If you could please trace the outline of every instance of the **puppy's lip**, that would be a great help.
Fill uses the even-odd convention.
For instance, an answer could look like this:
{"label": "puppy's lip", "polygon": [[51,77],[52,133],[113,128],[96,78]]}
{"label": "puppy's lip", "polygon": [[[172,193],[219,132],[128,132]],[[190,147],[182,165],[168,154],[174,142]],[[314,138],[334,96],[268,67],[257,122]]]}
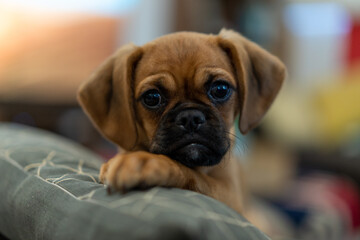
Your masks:
{"label": "puppy's lip", "polygon": [[203,148],[212,149],[203,141],[195,140],[191,140],[189,141],[185,141],[178,144],[172,148],[172,152],[175,151],[182,149],[186,147],[194,147]]}
{"label": "puppy's lip", "polygon": [[188,144],[188,146],[205,146],[203,144],[199,143],[192,143]]}
{"label": "puppy's lip", "polygon": [[203,145],[205,144],[197,143],[189,143],[191,144],[184,145],[181,147],[177,149],[188,147],[204,148],[208,148],[210,147]]}

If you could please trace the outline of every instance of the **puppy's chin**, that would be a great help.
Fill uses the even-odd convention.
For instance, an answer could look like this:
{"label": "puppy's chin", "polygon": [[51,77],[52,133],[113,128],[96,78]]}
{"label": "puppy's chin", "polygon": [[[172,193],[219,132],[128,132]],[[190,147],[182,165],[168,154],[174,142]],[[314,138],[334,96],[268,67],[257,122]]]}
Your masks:
{"label": "puppy's chin", "polygon": [[206,141],[196,138],[189,138],[185,137],[180,140],[174,141],[159,142],[153,145],[153,147],[150,151],[157,154],[161,154],[166,155],[190,168],[201,166],[212,166],[218,164],[229,149],[228,141],[215,141],[217,140],[210,141]]}
{"label": "puppy's chin", "polygon": [[172,151],[166,154],[171,158],[191,168],[199,166],[210,166],[218,164],[221,160],[223,156],[226,152],[224,149],[223,152],[218,152],[213,150],[209,147],[200,143],[190,143]]}

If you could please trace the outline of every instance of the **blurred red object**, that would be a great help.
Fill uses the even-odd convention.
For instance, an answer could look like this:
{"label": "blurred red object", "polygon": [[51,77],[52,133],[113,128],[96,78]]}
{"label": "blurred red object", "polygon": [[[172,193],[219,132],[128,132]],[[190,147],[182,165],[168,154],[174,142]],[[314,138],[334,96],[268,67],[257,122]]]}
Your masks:
{"label": "blurred red object", "polygon": [[297,205],[306,206],[310,209],[316,209],[320,211],[327,212],[337,215],[342,219],[344,226],[349,232],[349,234],[358,236],[360,229],[360,193],[355,183],[349,178],[342,177],[325,173],[313,173],[301,178],[297,183],[297,193],[292,196]]}
{"label": "blurred red object", "polygon": [[349,34],[348,43],[348,50],[347,59],[349,67],[353,67],[355,65],[360,65],[360,22],[358,21],[353,21],[352,27]]}

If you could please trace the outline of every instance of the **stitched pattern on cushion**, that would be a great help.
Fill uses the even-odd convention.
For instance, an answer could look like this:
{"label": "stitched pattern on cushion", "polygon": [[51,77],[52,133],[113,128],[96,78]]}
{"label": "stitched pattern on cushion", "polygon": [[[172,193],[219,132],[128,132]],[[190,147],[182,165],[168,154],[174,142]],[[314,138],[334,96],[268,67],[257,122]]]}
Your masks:
{"label": "stitched pattern on cushion", "polygon": [[[56,186],[62,190],[64,195],[68,195],[78,202],[89,203],[88,214],[92,224],[102,224],[107,221],[106,217],[96,219],[92,219],[91,211],[104,211],[111,210],[111,214],[118,214],[118,223],[127,222],[127,217],[140,220],[146,230],[146,222],[154,231],[158,227],[172,225],[179,226],[186,231],[199,233],[203,239],[269,239],[240,215],[220,202],[206,196],[194,192],[177,189],[168,189],[156,187],[146,191],[134,191],[126,194],[114,193],[109,195],[103,185],[99,183],[98,173],[101,162],[99,158],[80,146],[62,138],[46,132],[13,125],[0,125],[0,167],[3,160],[15,168],[20,169],[28,176],[24,180],[30,177],[39,178],[49,185],[46,189]],[[49,224],[62,219],[51,219],[51,211],[43,213]],[[144,234],[144,230],[138,229],[138,225],[134,227],[135,234]],[[32,186],[34,194],[38,191],[37,186]],[[39,231],[46,231],[45,228],[38,227]],[[67,202],[58,203],[66,206]],[[44,202],[48,199],[39,199]],[[0,214],[2,205],[0,201]],[[0,231],[2,230],[0,220]],[[53,239],[57,237],[51,235]]]}

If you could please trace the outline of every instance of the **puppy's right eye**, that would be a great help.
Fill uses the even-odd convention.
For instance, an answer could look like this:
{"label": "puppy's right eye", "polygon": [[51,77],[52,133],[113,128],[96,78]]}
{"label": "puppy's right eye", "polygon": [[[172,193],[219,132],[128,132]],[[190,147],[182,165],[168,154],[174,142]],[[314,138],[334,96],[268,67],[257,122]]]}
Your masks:
{"label": "puppy's right eye", "polygon": [[160,106],[162,102],[162,100],[161,95],[159,91],[155,89],[153,89],[145,92],[142,97],[142,102],[146,107],[151,108],[156,108]]}

